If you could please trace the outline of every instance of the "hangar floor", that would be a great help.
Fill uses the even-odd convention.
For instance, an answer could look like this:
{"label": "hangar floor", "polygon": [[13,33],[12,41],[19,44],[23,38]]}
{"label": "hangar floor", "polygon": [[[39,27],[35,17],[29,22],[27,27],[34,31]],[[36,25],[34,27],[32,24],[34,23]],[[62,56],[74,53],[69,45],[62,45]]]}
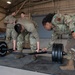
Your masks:
{"label": "hangar floor", "polygon": [[[0,64],[1,66],[5,66],[14,68],[26,70],[36,72],[42,73],[50,75],[50,74],[53,75],[75,75],[75,70],[73,71],[64,71],[59,68],[59,67],[61,64],[56,63],[52,63],[52,61],[50,57],[46,57],[45,53],[43,56],[41,54],[38,59],[34,61],[33,56],[30,56],[30,55],[23,57],[25,58],[17,59],[15,58],[15,54],[10,54],[4,57],[0,57]],[[43,38],[41,41],[40,39],[41,44],[41,48],[46,47],[47,44],[49,40],[47,39],[46,38],[44,42]],[[61,65],[65,65],[66,64],[68,60],[64,59],[64,63]],[[62,40],[62,44],[63,42],[65,46],[67,41],[66,40]]]}

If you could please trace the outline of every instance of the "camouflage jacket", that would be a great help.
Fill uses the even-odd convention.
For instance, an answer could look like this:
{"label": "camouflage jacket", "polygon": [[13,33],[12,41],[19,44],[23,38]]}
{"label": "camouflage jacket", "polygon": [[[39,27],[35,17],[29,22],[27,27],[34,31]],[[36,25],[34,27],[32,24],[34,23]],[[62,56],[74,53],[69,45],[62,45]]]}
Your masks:
{"label": "camouflage jacket", "polygon": [[48,46],[48,48],[50,48],[54,42],[55,42],[58,37],[58,35],[66,34],[70,34],[71,32],[71,31],[75,30],[75,16],[73,15],[65,15],[59,14],[55,14],[53,17],[52,22],[53,27],[54,25],[52,36],[50,42]]}
{"label": "camouflage jacket", "polygon": [[39,41],[39,35],[36,28],[35,27],[34,23],[30,20],[23,18],[25,19],[19,18],[17,22],[18,23],[24,26],[25,29],[32,34],[33,37],[36,38],[37,41]]}
{"label": "camouflage jacket", "polygon": [[[10,29],[14,28],[15,22],[16,22],[16,18],[11,15],[7,16],[4,20],[4,23],[8,22],[7,23],[7,28],[12,28]],[[11,23],[12,21],[12,25]]]}

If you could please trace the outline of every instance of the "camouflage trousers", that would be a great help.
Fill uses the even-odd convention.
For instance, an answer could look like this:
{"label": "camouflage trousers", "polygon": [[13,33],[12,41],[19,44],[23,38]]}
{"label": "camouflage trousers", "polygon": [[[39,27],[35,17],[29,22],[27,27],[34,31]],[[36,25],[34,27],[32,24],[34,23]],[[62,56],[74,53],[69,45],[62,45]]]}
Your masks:
{"label": "camouflage trousers", "polygon": [[12,48],[13,46],[13,45],[12,41],[15,40],[16,40],[17,35],[16,31],[12,28],[7,28],[6,31],[6,42],[8,46],[8,48]]}
{"label": "camouflage trousers", "polygon": [[73,59],[74,61],[75,57],[75,51],[71,49],[75,49],[75,39],[69,39],[67,42],[66,47],[67,53],[66,58],[69,59]]}
{"label": "camouflage trousers", "polygon": [[28,42],[29,39],[31,49],[32,51],[36,50],[36,39],[32,36],[33,35],[28,33],[27,36],[24,32],[24,34],[20,34],[17,38],[17,50],[23,50],[23,46],[24,42]]}
{"label": "camouflage trousers", "polygon": [[13,39],[14,35],[14,31],[13,30],[15,29],[7,28],[6,31],[6,40],[9,41],[12,39]]}

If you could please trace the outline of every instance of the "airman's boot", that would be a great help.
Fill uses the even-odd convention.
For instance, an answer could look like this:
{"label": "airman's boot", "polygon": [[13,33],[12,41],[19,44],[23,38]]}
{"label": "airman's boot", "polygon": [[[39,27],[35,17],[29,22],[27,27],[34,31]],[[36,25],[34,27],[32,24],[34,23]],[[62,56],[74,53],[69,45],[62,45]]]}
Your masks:
{"label": "airman's boot", "polygon": [[60,69],[63,70],[74,70],[74,61],[73,60],[69,60],[67,65],[65,66],[60,66]]}
{"label": "airman's boot", "polygon": [[17,59],[23,58],[24,57],[24,53],[23,55],[22,50],[19,50],[19,52],[16,56]]}
{"label": "airman's boot", "polygon": [[25,48],[30,48],[30,44],[29,43],[25,43]]}

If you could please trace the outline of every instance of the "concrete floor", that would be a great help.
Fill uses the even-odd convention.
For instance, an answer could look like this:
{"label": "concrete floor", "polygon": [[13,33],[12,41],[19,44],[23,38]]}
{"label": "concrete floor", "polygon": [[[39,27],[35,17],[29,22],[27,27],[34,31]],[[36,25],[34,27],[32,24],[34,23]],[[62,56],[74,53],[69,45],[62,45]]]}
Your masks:
{"label": "concrete floor", "polygon": [[1,66],[0,67],[0,74],[3,75],[49,75],[51,74],[47,74],[35,72],[25,70],[12,68]]}
{"label": "concrete floor", "polygon": [[[24,73],[29,73],[27,75],[30,74],[41,75],[47,74],[50,75],[75,75],[75,71],[64,71],[60,70],[59,66],[62,64],[54,63],[52,63],[52,61],[50,57],[45,57],[48,55],[44,54],[42,57],[42,55],[39,57],[40,58],[34,61],[33,56],[27,55],[29,56],[25,56],[25,57],[20,59],[16,59],[15,56],[17,54],[10,54],[4,57],[0,57],[0,74],[4,75],[4,71],[5,73],[5,75],[10,75],[8,74],[15,75],[25,75],[27,74]],[[41,42],[40,47],[41,48],[46,47],[48,45],[49,39],[41,39],[40,42]],[[61,40],[63,41],[60,40],[55,41],[60,43],[61,41],[64,45],[65,47],[67,40]],[[67,63],[67,60],[64,59],[64,63],[61,65],[63,65]],[[28,50],[24,50],[24,52],[30,51]],[[8,67],[3,67],[6,66]],[[11,72],[12,72],[13,72],[12,74]],[[64,49],[65,51],[65,48]],[[22,73],[23,71],[23,74]],[[42,74],[43,73],[45,74]]]}

